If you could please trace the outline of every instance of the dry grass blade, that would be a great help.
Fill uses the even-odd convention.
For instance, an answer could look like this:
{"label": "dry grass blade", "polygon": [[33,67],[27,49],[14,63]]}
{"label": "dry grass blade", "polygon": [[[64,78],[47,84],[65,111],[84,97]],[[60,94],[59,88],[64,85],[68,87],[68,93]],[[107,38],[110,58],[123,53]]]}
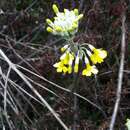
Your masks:
{"label": "dry grass blade", "polygon": [[[71,93],[72,93],[72,91],[61,86],[49,80],[44,77],[37,74],[31,71],[30,70],[23,67],[19,65],[16,65],[17,67],[22,69],[30,73],[30,74],[34,74],[32,75],[36,76],[41,79],[50,84],[66,92]],[[73,93],[73,94],[82,99],[86,101],[91,104],[91,105],[95,107],[103,113],[104,113],[104,112],[101,107],[91,101],[85,97],[77,93]]]}
{"label": "dry grass blade", "polygon": [[23,73],[16,68],[15,64],[12,63],[7,57],[2,50],[0,50],[0,54],[5,60],[11,68],[13,70],[18,74],[21,78],[28,86],[35,94],[43,103],[54,116],[57,120],[63,127],[65,130],[68,130],[67,126],[66,126],[58,116],[57,114],[46,101],[43,97],[42,99],[42,97],[39,93],[31,84],[24,76]]}
{"label": "dry grass blade", "polygon": [[125,46],[126,42],[125,44],[126,35],[125,22],[126,18],[125,13],[123,13],[122,18],[122,34],[121,49],[121,58],[119,70],[118,77],[118,82],[116,96],[116,100],[115,104],[114,109],[111,120],[109,130],[113,130],[114,128],[115,123],[117,115],[117,114],[119,107],[121,96],[122,87],[123,77],[124,66],[125,56]]}

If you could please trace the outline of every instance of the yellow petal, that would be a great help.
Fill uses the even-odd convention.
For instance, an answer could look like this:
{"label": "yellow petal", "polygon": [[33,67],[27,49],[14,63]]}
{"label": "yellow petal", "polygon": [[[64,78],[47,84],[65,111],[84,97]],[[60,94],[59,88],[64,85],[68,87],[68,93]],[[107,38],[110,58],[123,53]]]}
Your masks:
{"label": "yellow petal", "polygon": [[62,62],[67,65],[69,62],[69,53],[64,53],[60,58],[61,62]]}
{"label": "yellow petal", "polygon": [[87,71],[86,76],[91,76],[92,75],[91,71]]}
{"label": "yellow petal", "polygon": [[74,68],[74,72],[77,73],[78,71],[78,67],[79,69],[78,64],[75,64]]}
{"label": "yellow petal", "polygon": [[63,72],[66,73],[68,71],[67,67],[64,66],[63,68]]}
{"label": "yellow petal", "polygon": [[53,67],[57,68],[58,67],[62,65],[62,62],[58,62],[54,64]]}
{"label": "yellow petal", "polygon": [[91,71],[87,71],[89,70],[85,69],[82,71],[82,75],[85,76],[91,76],[92,72],[91,74]]}
{"label": "yellow petal", "polygon": [[57,72],[59,73],[62,72],[62,68],[57,68]]}
{"label": "yellow petal", "polygon": [[86,70],[85,68],[82,72],[82,75],[86,75]]}
{"label": "yellow petal", "polygon": [[68,68],[68,73],[71,74],[72,72],[72,67],[70,65]]}
{"label": "yellow petal", "polygon": [[101,63],[103,60],[99,57],[95,55],[97,54],[92,54],[90,57],[90,58],[93,63],[94,64]]}

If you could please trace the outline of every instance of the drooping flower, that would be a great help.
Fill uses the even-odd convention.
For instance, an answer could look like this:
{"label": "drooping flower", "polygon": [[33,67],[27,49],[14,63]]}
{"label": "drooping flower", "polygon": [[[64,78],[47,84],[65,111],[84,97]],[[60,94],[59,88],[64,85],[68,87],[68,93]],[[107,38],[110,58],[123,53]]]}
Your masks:
{"label": "drooping flower", "polygon": [[[100,49],[95,48],[93,45],[89,44],[83,44],[88,46],[87,47],[87,48],[79,44],[74,44],[70,36],[72,36],[78,31],[78,27],[79,21],[83,16],[83,14],[79,14],[79,13],[78,9],[71,10],[71,11],[67,9],[64,9],[64,12],[60,12],[58,8],[54,3],[52,7],[53,9],[53,10],[56,15],[54,18],[54,21],[49,20],[51,19],[46,19],[46,21],[49,26],[47,27],[47,31],[55,35],[65,36],[67,40],[68,37],[67,43],[69,43],[65,45],[61,48],[61,52],[63,53],[60,57],[60,61],[56,63],[53,65],[57,70],[58,73],[62,73],[62,71],[65,75],[66,73],[71,74],[72,72],[76,73],[80,72],[80,70],[82,71],[82,75],[89,76],[90,76],[93,74],[97,74],[98,72],[98,70],[95,65],[98,63],[102,63],[107,56],[107,51]],[[81,67],[84,67],[84,64],[82,63],[85,63],[85,67],[84,69],[79,69],[79,63]]]}
{"label": "drooping flower", "polygon": [[72,69],[72,67],[74,59],[74,57],[73,53],[71,53],[69,49],[65,52],[63,53],[65,54],[61,55],[60,60],[59,62],[53,65],[56,69],[57,67],[57,72],[60,72],[58,73],[63,72],[64,74],[67,73],[71,74],[72,72],[73,67]]}
{"label": "drooping flower", "polygon": [[60,12],[58,8],[54,3],[52,7],[53,9],[53,10],[56,15],[56,17],[54,17],[54,21],[53,23],[50,19],[46,19],[46,21],[49,26],[47,27],[47,31],[50,32],[55,35],[68,36],[73,35],[77,32],[78,28],[78,25],[79,21],[83,16],[83,14],[81,14],[79,15],[78,9],[75,9],[71,11],[67,10],[69,9],[64,9],[64,12]]}
{"label": "drooping flower", "polygon": [[74,57],[70,52],[69,54],[69,61],[68,66],[69,64],[68,69],[68,73],[71,74],[72,72],[72,66],[74,58]]}
{"label": "drooping flower", "polygon": [[79,61],[80,59],[79,54],[79,50],[75,59],[74,72],[77,73],[78,73],[79,67]]}
{"label": "drooping flower", "polygon": [[62,55],[61,55],[60,59],[63,63],[67,65],[69,61],[69,52],[66,52]]}
{"label": "drooping flower", "polygon": [[[94,74],[95,76],[98,72],[98,70],[95,65],[95,64],[103,62],[107,55],[107,52],[106,51],[101,49],[97,49],[93,46],[89,44],[88,43],[89,50],[88,48],[80,47],[80,45],[76,51],[73,51],[76,49],[72,49],[76,47],[73,47],[78,45],[75,45],[71,46],[70,44],[66,44],[68,45],[64,45],[61,49],[61,53],[62,51],[63,53],[60,58],[60,62],[57,63],[53,66],[57,68],[57,72],[61,72],[71,74],[72,72],[77,73],[81,70],[82,71],[82,75],[85,76],[92,76]],[[84,66],[83,63],[85,63],[85,67],[84,69],[80,69],[79,71],[79,63],[82,63],[81,66],[82,67]]]}
{"label": "drooping flower", "polygon": [[91,49],[93,53],[90,57],[90,58],[93,63],[93,64],[102,63],[107,56],[107,51],[106,51],[102,49],[97,49],[93,46],[89,44],[90,45],[88,45],[90,49]]}
{"label": "drooping flower", "polygon": [[84,55],[84,60],[86,68],[84,70],[83,68],[82,75],[85,76],[91,76],[93,74],[97,74],[98,72],[98,70],[95,65],[93,65],[91,66],[88,59],[86,55]]}
{"label": "drooping flower", "polygon": [[107,52],[105,50],[99,49],[95,49],[93,50],[94,54],[90,57],[92,62],[95,64],[98,63],[102,63],[107,56]]}
{"label": "drooping flower", "polygon": [[54,64],[53,66],[56,68],[57,68],[57,72],[59,73],[63,72],[65,74],[68,70],[68,69],[61,60],[60,62]]}

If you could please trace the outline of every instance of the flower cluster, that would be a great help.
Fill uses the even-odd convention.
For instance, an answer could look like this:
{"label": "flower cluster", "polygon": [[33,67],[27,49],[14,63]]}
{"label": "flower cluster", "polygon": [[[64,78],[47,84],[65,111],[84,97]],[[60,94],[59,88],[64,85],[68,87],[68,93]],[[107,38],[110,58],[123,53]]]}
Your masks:
{"label": "flower cluster", "polygon": [[106,51],[101,49],[97,49],[93,46],[89,44],[87,44],[87,48],[81,46],[77,47],[80,49],[74,49],[76,50],[75,52],[73,48],[76,48],[77,46],[76,44],[75,47],[70,45],[65,45],[65,46],[61,48],[61,50],[63,53],[60,58],[60,59],[61,60],[53,65],[56,69],[57,67],[57,72],[63,72],[64,74],[68,73],[69,74],[73,72],[77,73],[78,72],[80,71],[79,68],[79,66],[82,66],[83,68],[81,71],[82,71],[82,75],[85,76],[91,76],[92,74],[96,74],[98,73],[98,69],[96,68],[95,64],[100,63],[102,63],[107,56],[107,52]]}
{"label": "flower cluster", "polygon": [[53,10],[56,15],[56,17],[54,17],[54,21],[53,23],[50,19],[46,19],[46,21],[49,26],[47,27],[47,31],[53,33],[55,35],[65,36],[69,36],[73,35],[77,32],[78,28],[78,25],[79,21],[83,16],[83,14],[81,14],[79,15],[78,9],[75,9],[71,11],[67,10],[69,9],[64,9],[64,12],[59,12],[59,9],[58,8],[54,3],[52,7],[53,9]]}
{"label": "flower cluster", "polygon": [[53,7],[54,12],[56,15],[56,17],[54,17],[54,21],[53,23],[50,19],[46,19],[46,21],[48,24],[47,31],[50,32],[55,35],[59,35],[65,37],[66,37],[67,43],[64,47],[61,48],[62,53],[63,53],[60,58],[60,61],[56,63],[53,65],[57,70],[58,73],[62,73],[62,71],[65,75],[66,73],[70,74],[73,72],[75,73],[82,72],[82,75],[86,76],[90,76],[93,74],[97,74],[98,72],[98,70],[95,65],[98,63],[102,63],[107,56],[107,52],[105,50],[101,49],[97,49],[93,46],[89,44],[85,44],[88,46],[84,47],[84,45],[79,44],[75,44],[71,38],[77,31],[78,29],[79,20],[83,17],[83,14],[79,14],[78,9],[75,9],[71,11],[67,10],[69,9],[64,9],[64,12],[59,12],[59,10],[58,8],[54,3],[52,9]]}

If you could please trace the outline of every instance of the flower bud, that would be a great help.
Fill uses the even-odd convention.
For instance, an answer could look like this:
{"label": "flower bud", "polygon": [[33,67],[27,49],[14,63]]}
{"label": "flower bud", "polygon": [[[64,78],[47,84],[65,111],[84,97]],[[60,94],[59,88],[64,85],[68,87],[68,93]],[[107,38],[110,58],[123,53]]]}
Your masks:
{"label": "flower bud", "polygon": [[78,9],[74,9],[74,10],[75,15],[78,15],[79,11],[78,13]]}
{"label": "flower bud", "polygon": [[52,21],[50,19],[46,19],[46,21],[48,24],[52,24]]}
{"label": "flower bud", "polygon": [[52,9],[53,7],[53,11],[57,14],[59,11],[58,7],[55,5],[57,4],[53,4]]}
{"label": "flower bud", "polygon": [[52,34],[53,30],[51,27],[50,27],[47,27],[47,32],[51,32]]}

